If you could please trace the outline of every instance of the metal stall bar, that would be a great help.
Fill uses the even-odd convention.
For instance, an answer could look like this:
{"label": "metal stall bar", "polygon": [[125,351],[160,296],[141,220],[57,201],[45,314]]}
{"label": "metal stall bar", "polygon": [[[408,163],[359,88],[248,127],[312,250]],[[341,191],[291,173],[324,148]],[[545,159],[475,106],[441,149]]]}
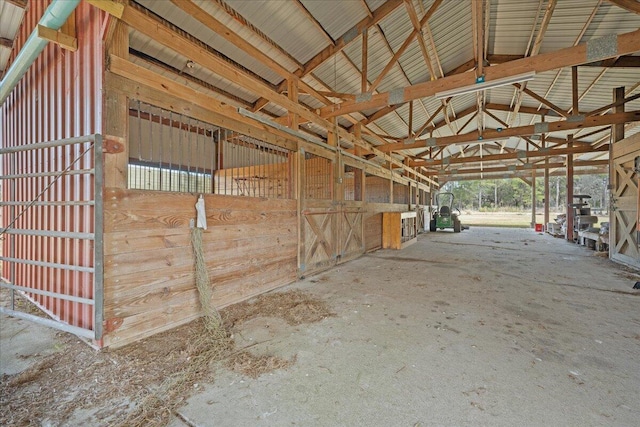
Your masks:
{"label": "metal stall bar", "polygon": [[[102,139],[100,134],[3,148],[0,149],[0,155],[6,155],[77,144],[92,143],[74,159],[70,159],[65,169],[60,171],[32,171],[32,173],[15,173],[1,176],[0,180],[12,180],[14,185],[18,180],[49,177],[53,179],[33,196],[30,202],[18,200],[14,191],[10,196],[10,201],[3,201],[0,205],[13,207],[14,213],[9,224],[4,228],[0,228],[0,235],[9,235],[13,238],[9,244],[9,257],[0,257],[0,261],[10,263],[11,276],[8,282],[3,277],[0,287],[11,290],[11,308],[0,307],[1,313],[65,331],[86,338],[98,340],[102,337],[103,292],[103,176]],[[92,266],[82,266],[68,263],[26,259],[15,252],[16,236],[55,238],[93,241],[94,257]],[[88,273],[93,275],[92,298],[51,291],[46,289],[46,283],[41,288],[22,286],[15,283],[19,279],[14,273],[16,265],[28,265],[54,269]],[[34,206],[85,206],[90,209],[87,215],[92,215],[93,233],[39,229],[13,228],[21,217]],[[54,318],[63,312],[57,313],[53,305],[42,301],[38,303],[53,319],[36,316],[15,309],[14,295],[16,291],[26,295],[36,295],[93,307],[93,329],[79,326]],[[93,200],[76,201],[70,200],[46,201],[38,200],[46,194],[55,183],[67,176],[80,176],[78,175],[93,176],[94,192]],[[94,151],[93,168],[71,169],[74,165],[92,150]],[[21,212],[15,215],[15,206],[24,206]],[[76,319],[77,324],[88,323],[82,319]],[[30,275],[35,273],[24,273]]]}

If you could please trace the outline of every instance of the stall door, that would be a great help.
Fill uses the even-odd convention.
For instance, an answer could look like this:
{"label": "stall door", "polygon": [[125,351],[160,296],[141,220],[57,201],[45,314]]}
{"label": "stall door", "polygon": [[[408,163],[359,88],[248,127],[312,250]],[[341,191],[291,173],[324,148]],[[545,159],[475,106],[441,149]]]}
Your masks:
{"label": "stall door", "polygon": [[634,136],[616,143],[613,148],[613,158],[611,163],[612,175],[611,206],[612,204],[610,242],[610,255],[613,260],[627,264],[640,269],[640,252],[638,234],[639,184],[638,185],[639,174],[637,170],[637,159],[640,154],[640,134]]}

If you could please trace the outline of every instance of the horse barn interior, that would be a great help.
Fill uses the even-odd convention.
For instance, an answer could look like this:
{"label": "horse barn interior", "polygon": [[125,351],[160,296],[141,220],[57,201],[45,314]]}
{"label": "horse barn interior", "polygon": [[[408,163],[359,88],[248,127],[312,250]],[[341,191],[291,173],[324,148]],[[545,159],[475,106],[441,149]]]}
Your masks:
{"label": "horse barn interior", "polygon": [[[390,257],[420,247],[437,254],[445,245],[426,232],[434,196],[446,181],[516,178],[545,187],[544,225],[549,223],[549,176],[567,176],[567,206],[573,203],[573,177],[582,174],[608,174],[611,198],[609,258],[633,270],[640,268],[638,241],[640,123],[640,3],[632,0],[383,0],[320,1],[150,0],[0,0],[2,247],[2,314],[67,331],[86,339],[96,348],[119,348],[191,322],[203,314],[194,280],[194,229],[201,229],[200,247],[210,282],[210,303],[220,309],[320,273],[334,274],[374,252]],[[15,301],[25,297],[47,315],[37,315]],[[438,270],[427,264],[418,267],[425,281]],[[206,229],[197,218],[196,204],[204,202]],[[474,229],[450,236],[473,240]],[[362,269],[360,281],[380,272]],[[511,258],[503,267],[507,271],[520,261]]]}

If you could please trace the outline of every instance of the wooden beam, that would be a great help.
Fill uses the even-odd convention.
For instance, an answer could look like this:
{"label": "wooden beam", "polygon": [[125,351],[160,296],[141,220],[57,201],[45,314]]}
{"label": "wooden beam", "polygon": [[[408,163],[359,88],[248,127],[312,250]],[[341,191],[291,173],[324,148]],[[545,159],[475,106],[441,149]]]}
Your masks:
{"label": "wooden beam", "polygon": [[[198,21],[212,31],[218,34],[226,40],[279,74],[288,81],[293,79],[299,80],[298,85],[302,91],[322,101],[328,101],[312,87],[301,80],[293,73],[288,70],[270,56],[264,53],[246,40],[241,37],[228,27],[201,8],[190,0],[170,0],[175,6]],[[325,104],[331,104],[329,101]]]}
{"label": "wooden beam", "polygon": [[633,111],[600,116],[588,117],[579,120],[550,122],[546,123],[543,129],[536,125],[528,125],[524,126],[507,128],[500,131],[496,130],[486,130],[483,140],[479,141],[477,132],[431,139],[430,141],[420,140],[413,143],[394,143],[379,147],[382,152],[388,152],[432,146],[441,146],[443,147],[456,144],[474,142],[487,142],[493,139],[502,139],[506,137],[517,137],[571,130],[609,125],[623,123],[640,120],[640,111]]}
{"label": "wooden beam", "polygon": [[607,111],[612,108],[617,107],[621,105],[637,99],[640,98],[640,93],[637,94],[623,99],[624,100],[614,102],[612,103],[597,109],[590,112],[586,115],[591,116],[596,115]]}
{"label": "wooden beam", "polygon": [[578,107],[578,69],[576,65],[571,68],[571,73],[572,95],[572,107],[573,115],[577,115],[579,110]]}
{"label": "wooden beam", "polygon": [[[520,111],[522,113],[537,115],[546,115],[556,117],[560,117],[560,115],[554,111],[549,109],[541,109],[539,110],[535,108],[531,107],[527,107],[521,106]],[[493,103],[487,103],[485,107],[486,109],[491,110],[504,111],[509,112],[513,111],[512,107],[508,105]]]}
{"label": "wooden beam", "polygon": [[[547,164],[545,163],[539,164],[527,163],[529,164],[503,166],[457,169],[441,171],[427,172],[426,175],[441,176],[450,176],[471,174],[484,173],[509,172],[532,170],[544,170],[562,168],[566,167],[566,162],[555,162]],[[602,160],[598,160],[574,161],[574,168],[602,166],[607,166],[609,162],[607,159]]]}
{"label": "wooden beam", "polygon": [[[104,186],[108,187],[126,189],[128,180],[129,139],[129,100],[127,95],[119,92],[105,82],[104,87],[104,127],[103,131],[105,140],[121,145],[122,151],[105,154],[104,159]],[[122,22],[116,19],[111,19],[108,24],[110,27],[108,33],[109,37],[105,42],[108,52],[127,59],[129,55],[129,28]]]}
{"label": "wooden beam", "polygon": [[190,74],[184,72],[161,61],[156,58],[131,48],[129,48],[129,56],[134,57],[149,64],[153,67],[156,67],[175,75],[175,78],[181,78],[189,81],[201,86],[206,89],[218,94],[231,104],[243,106],[244,108],[251,109],[254,105],[236,95],[221,89]]}
{"label": "wooden beam", "polygon": [[[553,52],[541,54],[535,57],[525,58],[487,68],[485,72],[485,79],[489,81],[533,71],[539,73],[569,66],[578,65],[590,62],[587,58],[587,44],[582,44],[577,46],[566,48]],[[397,90],[393,92],[397,103],[405,103],[411,100],[433,96],[438,92],[475,84],[475,76],[469,72],[456,75],[442,78],[434,82],[422,82],[402,89],[401,96],[397,96]],[[340,104],[324,107],[320,109],[321,116],[328,117],[390,105],[390,91],[373,95],[370,100],[358,102],[352,101],[346,101]],[[640,29],[631,32],[615,36],[617,43],[616,53],[612,52],[606,58],[634,53],[640,49]],[[589,43],[598,42],[594,40]]]}
{"label": "wooden beam", "polygon": [[470,157],[433,160],[413,160],[409,161],[409,165],[413,167],[432,167],[439,166],[443,164],[454,164],[480,162],[501,161],[505,160],[522,159],[541,158],[559,156],[565,155],[569,153],[578,154],[597,152],[607,152],[609,147],[603,147],[595,148],[583,145],[579,145],[572,148],[545,149],[530,151],[521,151]]}
{"label": "wooden beam", "polygon": [[471,59],[459,65],[450,71],[444,74],[444,77],[446,77],[462,73],[473,70],[475,67],[475,59]]}
{"label": "wooden beam", "polygon": [[85,0],[90,4],[104,11],[117,18],[121,18],[124,10],[125,5],[124,4],[109,0]]}
{"label": "wooden beam", "polygon": [[399,6],[403,4],[403,0],[388,0],[374,11],[371,16],[364,18],[357,24],[336,40],[333,45],[329,45],[304,64],[303,69],[295,73],[299,77],[303,77],[307,75],[331,57],[344,49],[349,44],[360,36],[364,30],[369,28],[375,25],[398,8]]}
{"label": "wooden beam", "polygon": [[[573,234],[574,222],[573,210],[571,206],[574,202],[573,198],[574,190],[574,185],[573,181],[574,177],[574,159],[572,153],[568,153],[566,160],[566,214],[566,239],[572,242],[574,238]],[[568,142],[568,148],[573,148],[573,135],[569,134],[567,138]]]}
{"label": "wooden beam", "polygon": [[[439,178],[440,185],[444,185],[446,182],[457,181],[485,180],[506,179],[518,178],[530,185],[531,174],[526,171],[516,171],[518,172],[506,173],[498,173],[497,175],[484,173],[475,175],[466,175],[455,177],[450,177],[444,176]],[[608,167],[599,167],[595,169],[580,169],[574,171],[574,175],[585,175],[602,174],[607,172]],[[548,174],[551,176],[565,176],[566,172],[563,170],[556,170]],[[536,171],[536,177],[543,177],[545,171]]]}
{"label": "wooden beam", "polygon": [[510,54],[487,54],[487,62],[492,65],[502,64],[503,63],[512,61],[524,58],[524,55]]}
{"label": "wooden beam", "polygon": [[300,0],[292,0],[293,3],[297,5],[300,10],[314,26],[323,36],[331,45],[335,45],[335,42],[331,36],[318,20],[313,16]]}
{"label": "wooden beam", "polygon": [[[488,111],[485,111],[486,114],[502,125],[506,127],[509,127],[507,123],[503,121],[498,117]],[[534,142],[529,138],[525,136],[520,137],[525,140],[528,143],[532,145],[537,148],[540,148],[540,146]]]}
{"label": "wooden beam", "polygon": [[362,36],[362,60],[361,83],[361,92],[363,93],[367,92],[368,82],[367,78],[368,74],[368,29],[364,29]]}
{"label": "wooden beam", "polygon": [[52,42],[58,45],[62,48],[73,52],[77,51],[78,47],[78,43],[77,38],[71,36],[67,34],[62,33],[61,31],[57,31],[41,25],[37,25],[37,34],[39,38]]}
{"label": "wooden beam", "polygon": [[613,4],[628,11],[633,13],[640,14],[640,3],[636,0],[607,0],[608,2]]}
{"label": "wooden beam", "polygon": [[[370,91],[374,91],[388,73],[398,61],[401,56],[406,50],[416,36],[418,35],[419,31],[414,28],[410,34],[393,56],[376,79],[371,85],[369,89]],[[420,21],[420,29],[429,20],[443,0],[435,0],[429,10]]]}
{"label": "wooden beam", "polygon": [[613,58],[605,60],[593,62],[586,64],[581,65],[583,66],[595,67],[614,68],[636,68],[640,67],[640,56],[634,56],[626,55],[619,58]]}
{"label": "wooden beam", "polygon": [[416,39],[417,39],[423,58],[429,70],[431,80],[435,80],[437,76],[434,70],[432,62],[425,43],[424,39],[422,35],[422,28],[426,22],[423,25],[419,20],[412,0],[405,0],[405,6],[411,22],[414,27],[414,30],[417,31]]}
{"label": "wooden beam", "polygon": [[6,2],[22,9],[26,9],[26,8],[28,4],[28,0],[6,0]]}
{"label": "wooden beam", "polygon": [[531,57],[538,55],[545,35],[547,30],[554,11],[556,6],[557,0],[549,0],[543,18],[540,28],[537,35],[532,49],[528,56]]}
{"label": "wooden beam", "polygon": [[569,117],[569,113],[562,109],[543,97],[537,94],[529,89],[518,83],[515,83],[512,85],[519,89],[522,89],[523,93],[524,93],[536,100],[547,106],[557,113],[564,117]]}
{"label": "wooden beam", "polygon": [[442,110],[443,108],[444,110],[445,105],[443,102],[439,107],[425,122],[417,131],[416,134],[418,136],[422,135],[425,130],[429,125]]}
{"label": "wooden beam", "polygon": [[473,35],[474,58],[476,63],[476,77],[484,76],[484,4],[484,0],[471,0],[471,7]]}
{"label": "wooden beam", "polygon": [[[530,51],[527,52],[526,56],[533,57],[539,53],[542,43],[555,8],[557,0],[549,0],[541,23],[533,45]],[[523,93],[526,89],[527,83],[525,82],[519,86],[519,90],[516,93],[517,98],[512,112],[507,121],[510,126],[519,112],[523,99]]]}

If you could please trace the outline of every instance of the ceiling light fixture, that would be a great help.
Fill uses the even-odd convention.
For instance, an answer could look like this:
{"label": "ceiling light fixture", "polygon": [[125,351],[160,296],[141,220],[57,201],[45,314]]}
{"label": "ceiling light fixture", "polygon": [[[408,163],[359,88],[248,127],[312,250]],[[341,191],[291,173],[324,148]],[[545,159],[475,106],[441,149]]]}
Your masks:
{"label": "ceiling light fixture", "polygon": [[489,81],[485,81],[484,78],[478,78],[478,80],[475,84],[437,93],[435,95],[436,99],[444,99],[455,96],[478,92],[484,90],[513,84],[515,83],[533,80],[535,76],[535,72],[526,73]]}

